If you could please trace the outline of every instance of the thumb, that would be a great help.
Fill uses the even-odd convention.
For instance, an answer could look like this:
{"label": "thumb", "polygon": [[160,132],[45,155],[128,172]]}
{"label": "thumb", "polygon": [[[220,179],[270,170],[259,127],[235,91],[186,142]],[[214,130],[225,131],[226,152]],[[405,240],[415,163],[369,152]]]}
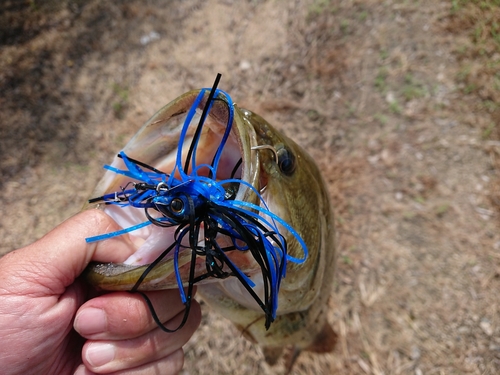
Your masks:
{"label": "thumb", "polygon": [[14,277],[9,280],[16,282],[30,283],[30,291],[34,293],[33,284],[39,285],[39,292],[45,294],[62,294],[67,286],[73,283],[75,279],[79,276],[91,260],[106,262],[121,262],[134,252],[135,248],[127,235],[118,236],[103,241],[87,244],[85,238],[121,229],[110,217],[100,210],[92,209],[78,214],[64,222],[36,242],[26,247],[12,252],[0,259],[0,277],[5,279],[8,274]]}

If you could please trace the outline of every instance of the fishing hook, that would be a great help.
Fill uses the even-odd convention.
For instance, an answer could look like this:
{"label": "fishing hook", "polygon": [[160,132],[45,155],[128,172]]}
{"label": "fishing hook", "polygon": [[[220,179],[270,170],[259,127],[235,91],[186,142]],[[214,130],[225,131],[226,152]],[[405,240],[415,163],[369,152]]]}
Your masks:
{"label": "fishing hook", "polygon": [[278,164],[278,154],[276,148],[270,145],[261,145],[257,146],[251,147],[251,150],[256,150],[267,149],[271,151],[272,151],[273,154],[275,159],[276,164]]}

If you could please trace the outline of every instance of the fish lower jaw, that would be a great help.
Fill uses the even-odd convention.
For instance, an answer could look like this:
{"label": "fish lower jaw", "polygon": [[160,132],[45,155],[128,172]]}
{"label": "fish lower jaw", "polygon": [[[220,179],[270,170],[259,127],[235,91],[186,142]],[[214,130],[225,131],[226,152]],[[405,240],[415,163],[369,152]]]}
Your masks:
{"label": "fish lower jaw", "polygon": [[[252,316],[256,315],[264,317],[262,309],[256,301],[244,287],[236,277],[229,278],[212,283],[203,284],[198,286],[199,293],[205,301],[217,311],[232,320],[232,316],[227,316],[227,312],[231,315],[235,312],[236,315],[242,314],[244,315],[250,311]],[[262,275],[257,271],[249,276],[256,285],[253,289],[260,298],[263,299],[263,282]],[[219,308],[225,306],[221,309]]]}

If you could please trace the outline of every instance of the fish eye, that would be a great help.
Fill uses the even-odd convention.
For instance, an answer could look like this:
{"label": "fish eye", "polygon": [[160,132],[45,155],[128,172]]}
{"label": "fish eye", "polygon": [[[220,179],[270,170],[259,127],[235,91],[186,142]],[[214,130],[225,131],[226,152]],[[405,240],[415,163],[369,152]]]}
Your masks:
{"label": "fish eye", "polygon": [[278,159],[277,162],[278,166],[282,173],[289,176],[292,175],[295,170],[296,166],[296,162],[294,154],[287,149],[287,148],[284,147],[279,149],[276,151]]}
{"label": "fish eye", "polygon": [[173,198],[170,204],[170,208],[173,214],[174,214],[178,215],[183,213],[184,209],[184,202],[179,198]]}

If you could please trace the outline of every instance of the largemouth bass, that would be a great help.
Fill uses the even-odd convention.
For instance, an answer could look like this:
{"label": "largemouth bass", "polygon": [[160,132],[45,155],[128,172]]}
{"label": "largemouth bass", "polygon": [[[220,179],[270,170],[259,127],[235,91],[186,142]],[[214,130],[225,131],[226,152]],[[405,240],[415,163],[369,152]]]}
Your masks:
{"label": "largemouth bass", "polygon": [[[96,188],[90,201],[110,215],[138,247],[137,252],[121,264],[90,264],[84,277],[98,289],[145,291],[197,285],[199,294],[211,308],[234,323],[244,336],[262,347],[267,361],[274,364],[284,348],[291,345],[297,354],[302,350],[325,352],[333,350],[336,336],[327,320],[327,303],[330,297],[335,269],[335,246],[333,216],[326,188],[320,172],[312,159],[301,147],[278,131],[257,114],[233,104],[225,92],[191,90],[165,106],[144,125],[115,159]],[[211,192],[199,203],[192,189],[203,186],[223,188],[221,196]],[[210,243],[213,249],[195,257],[194,250],[207,249]],[[104,240],[113,233],[92,240]],[[190,206],[193,213],[190,217],[186,212]],[[199,121],[200,126],[186,126]],[[197,220],[202,215],[209,218]]]}

